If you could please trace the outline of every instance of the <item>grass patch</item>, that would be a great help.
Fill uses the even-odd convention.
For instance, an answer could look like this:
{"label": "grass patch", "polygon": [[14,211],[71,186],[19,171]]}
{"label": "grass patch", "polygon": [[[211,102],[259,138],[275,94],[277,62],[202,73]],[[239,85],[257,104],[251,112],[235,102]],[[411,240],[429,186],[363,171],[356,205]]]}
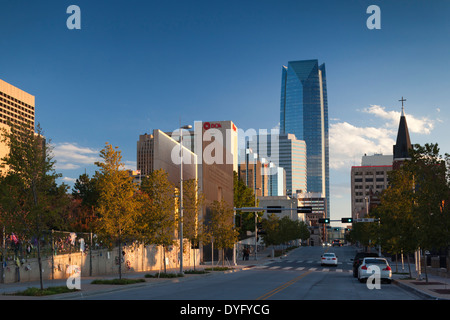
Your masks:
{"label": "grass patch", "polygon": [[147,274],[146,273],[145,278],[173,278],[182,277],[185,275],[181,273],[158,273],[156,274]]}
{"label": "grass patch", "polygon": [[70,289],[66,287],[68,286],[56,286],[54,287],[49,287],[42,290],[39,288],[35,288],[31,287],[26,289],[26,290],[15,293],[12,295],[25,296],[43,296],[59,294],[73,292],[80,291],[76,289]]}
{"label": "grass patch", "polygon": [[230,270],[233,268],[225,267],[214,267],[212,268],[205,268],[205,271],[225,271]]}
{"label": "grass patch", "polygon": [[106,279],[102,280],[94,280],[90,283],[93,284],[98,284],[117,285],[125,285],[138,283],[145,282],[145,279]]}
{"label": "grass patch", "polygon": [[208,271],[204,270],[187,270],[183,272],[186,274],[204,274],[209,273]]}

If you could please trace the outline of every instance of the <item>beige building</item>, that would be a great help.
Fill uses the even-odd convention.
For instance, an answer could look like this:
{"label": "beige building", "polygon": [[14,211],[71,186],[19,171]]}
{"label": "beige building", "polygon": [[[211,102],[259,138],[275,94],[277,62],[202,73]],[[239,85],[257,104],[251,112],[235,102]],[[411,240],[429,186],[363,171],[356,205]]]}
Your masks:
{"label": "beige building", "polygon": [[[34,131],[35,119],[35,97],[32,95],[0,79],[0,130],[9,130],[8,123],[17,124],[24,124],[30,126]],[[9,153],[9,149],[5,143],[0,140],[0,159],[4,158]],[[7,168],[0,168],[0,173],[6,172]]]}
{"label": "beige building", "polygon": [[372,156],[364,155],[361,162],[361,166],[353,166],[351,169],[351,187],[352,217],[353,219],[364,218],[369,212],[371,207],[373,207],[379,204],[381,192],[387,188],[389,183],[388,176],[388,172],[392,170],[393,155],[387,156],[376,154]]}
{"label": "beige building", "polygon": [[[137,143],[137,172],[134,172],[137,179],[139,174],[143,176],[149,175],[152,171],[162,169],[168,173],[169,181],[178,187],[180,183],[180,151],[179,142],[175,140],[162,131],[155,129],[152,134],[148,134],[140,135],[139,140]],[[197,156],[187,148],[183,146],[183,180],[198,179],[197,162]]]}

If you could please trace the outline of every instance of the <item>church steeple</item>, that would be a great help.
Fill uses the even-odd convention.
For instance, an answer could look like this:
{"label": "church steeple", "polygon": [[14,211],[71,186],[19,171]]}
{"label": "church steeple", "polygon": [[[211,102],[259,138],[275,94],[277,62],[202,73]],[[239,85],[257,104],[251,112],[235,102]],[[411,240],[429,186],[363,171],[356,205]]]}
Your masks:
{"label": "church steeple", "polygon": [[403,102],[407,100],[402,97],[401,101],[402,103],[402,110],[400,120],[397,137],[396,143],[393,147],[393,151],[394,167],[396,162],[402,162],[405,160],[410,159],[409,151],[412,147],[409,134],[407,123],[404,110],[404,106]]}

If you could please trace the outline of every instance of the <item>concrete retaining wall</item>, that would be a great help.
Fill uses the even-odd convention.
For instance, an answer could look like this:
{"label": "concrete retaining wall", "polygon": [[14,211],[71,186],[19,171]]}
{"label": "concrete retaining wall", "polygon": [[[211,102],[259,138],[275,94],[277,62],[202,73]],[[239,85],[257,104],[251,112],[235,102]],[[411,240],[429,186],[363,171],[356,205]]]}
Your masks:
{"label": "concrete retaining wall", "polygon": [[[78,266],[81,270],[81,276],[118,275],[119,270],[118,257],[118,247],[110,251],[106,249],[102,250],[95,250],[90,253],[79,252],[63,255],[42,258],[42,271],[44,280],[53,279],[67,279],[74,271],[68,266]],[[152,246],[135,245],[122,248],[125,253],[122,260],[122,275],[133,272],[160,271],[164,272],[164,249],[160,246]],[[15,261],[7,261],[6,265],[3,269],[3,283],[26,282],[39,280],[39,270],[37,258],[23,260],[18,268]],[[188,269],[193,268],[195,255],[195,265],[199,266],[200,256],[198,249],[192,249],[185,242],[183,257],[183,269]],[[179,268],[179,246],[174,246],[169,250],[165,250],[166,264],[167,269],[175,268]]]}

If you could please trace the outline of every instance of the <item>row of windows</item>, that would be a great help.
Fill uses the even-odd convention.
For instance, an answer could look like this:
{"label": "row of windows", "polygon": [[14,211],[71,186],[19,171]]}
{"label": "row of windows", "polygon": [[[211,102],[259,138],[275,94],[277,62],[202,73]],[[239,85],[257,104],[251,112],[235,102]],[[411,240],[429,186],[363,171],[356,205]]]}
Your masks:
{"label": "row of windows", "polygon": [[[15,107],[25,111],[27,111],[26,109],[16,104],[17,103],[25,107],[34,111],[34,107],[27,104],[19,100],[4,93],[0,91],[0,96],[0,100],[12,104],[10,105],[14,105]],[[11,101],[1,98],[1,97],[2,96],[10,100]]]}
{"label": "row of windows", "polygon": [[[358,172],[360,171],[354,173],[355,176],[361,175],[365,175],[364,174],[367,176],[368,175],[374,175],[372,174],[374,173],[369,171],[364,173],[365,172]],[[381,171],[376,171],[376,175],[383,175],[387,172]]]}
{"label": "row of windows", "polygon": [[[378,182],[385,182],[385,181],[389,182],[389,179],[384,180],[386,179],[384,177],[382,178],[376,178],[375,181]],[[367,183],[372,182],[373,184],[374,180],[373,178],[365,178],[364,182]],[[354,181],[356,183],[361,183],[363,182],[363,178],[355,178]]]}
{"label": "row of windows", "polygon": [[[362,185],[358,185],[354,187],[355,190],[364,189]],[[380,185],[378,184],[374,187],[377,189],[383,188],[386,186],[384,185]],[[366,184],[365,189],[368,189],[373,188],[373,185],[367,185]]]}
{"label": "row of windows", "polygon": [[9,107],[9,106],[4,104],[0,102],[0,112],[6,115],[8,115],[12,117],[17,118],[23,121],[25,121],[26,118],[31,120],[32,121],[34,120],[34,116],[30,115],[20,111],[14,109]]}

